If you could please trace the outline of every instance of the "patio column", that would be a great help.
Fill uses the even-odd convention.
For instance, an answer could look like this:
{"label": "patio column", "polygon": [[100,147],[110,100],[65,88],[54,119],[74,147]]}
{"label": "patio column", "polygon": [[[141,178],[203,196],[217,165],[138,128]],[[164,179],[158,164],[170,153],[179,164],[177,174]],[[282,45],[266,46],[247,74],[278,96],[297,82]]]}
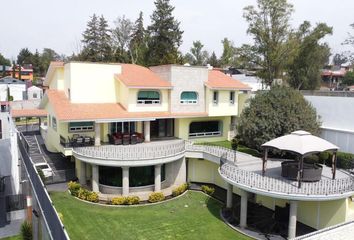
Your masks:
{"label": "patio column", "polygon": [[268,152],[268,148],[266,148],[265,151],[264,155],[262,161],[263,159],[262,164],[262,174],[264,177],[265,173],[267,164]]}
{"label": "patio column", "polygon": [[81,185],[85,185],[86,183],[86,163],[82,161],[80,161],[80,173],[79,182]]}
{"label": "patio column", "polygon": [[101,133],[99,132],[101,132],[101,128],[100,123],[95,123],[95,146],[99,146],[101,145],[101,141],[100,137]]}
{"label": "patio column", "polygon": [[240,215],[240,227],[243,228],[247,227],[247,213],[248,197],[248,193],[246,191],[242,190],[241,191],[241,198]]}
{"label": "patio column", "polygon": [[129,167],[122,167],[122,194],[123,196],[127,196],[129,193]]}
{"label": "patio column", "polygon": [[227,197],[226,204],[226,208],[230,208],[228,209],[232,208],[232,204],[233,190],[233,185],[229,183],[227,183]]}
{"label": "patio column", "polygon": [[157,165],[155,165],[155,182],[154,191],[157,192],[161,191],[161,165],[159,164]]}
{"label": "patio column", "polygon": [[99,192],[99,166],[93,164],[92,167],[92,191],[95,192]]}
{"label": "patio column", "polygon": [[146,142],[150,142],[150,121],[145,121],[144,124],[144,131],[145,137],[144,135],[145,141]]}
{"label": "patio column", "polygon": [[296,231],[297,213],[297,201],[290,201],[289,217],[288,234],[288,239],[292,239],[296,237]]}
{"label": "patio column", "polygon": [[333,152],[332,161],[332,178],[334,181],[336,174],[336,165],[337,155],[337,151],[335,151]]}

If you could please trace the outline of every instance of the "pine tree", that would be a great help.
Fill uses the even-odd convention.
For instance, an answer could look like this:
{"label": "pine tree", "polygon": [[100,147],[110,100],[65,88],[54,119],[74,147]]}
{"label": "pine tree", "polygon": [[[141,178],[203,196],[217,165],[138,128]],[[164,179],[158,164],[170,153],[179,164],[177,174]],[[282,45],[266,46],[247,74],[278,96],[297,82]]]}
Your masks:
{"label": "pine tree", "polygon": [[182,42],[182,37],[183,31],[181,31],[179,27],[180,23],[176,20],[172,14],[174,7],[170,5],[170,0],[156,0],[155,3],[156,8],[151,17],[152,24],[148,27],[149,36],[147,56],[148,60],[148,65],[152,65],[171,64],[179,62],[179,57],[178,49]]}
{"label": "pine tree", "polygon": [[87,24],[87,27],[83,34],[83,38],[82,43],[83,41],[84,45],[82,52],[80,54],[80,59],[82,60],[91,61],[95,62],[100,60],[99,41],[99,23],[96,14],[94,14],[91,18]]}
{"label": "pine tree", "polygon": [[135,22],[135,23],[132,35],[131,34],[131,39],[129,49],[130,47],[131,61],[132,63],[140,65],[146,65],[145,56],[147,49],[147,36],[146,31],[143,24],[143,12],[140,12],[138,18]]}
{"label": "pine tree", "polygon": [[98,47],[99,57],[99,61],[103,61],[105,62],[110,61],[113,59],[112,58],[111,37],[109,27],[108,29],[108,24],[102,14],[100,18],[99,17],[98,30]]}
{"label": "pine tree", "polygon": [[211,66],[216,67],[220,67],[220,64],[218,59],[214,51],[213,51],[209,59],[208,58],[208,62]]}

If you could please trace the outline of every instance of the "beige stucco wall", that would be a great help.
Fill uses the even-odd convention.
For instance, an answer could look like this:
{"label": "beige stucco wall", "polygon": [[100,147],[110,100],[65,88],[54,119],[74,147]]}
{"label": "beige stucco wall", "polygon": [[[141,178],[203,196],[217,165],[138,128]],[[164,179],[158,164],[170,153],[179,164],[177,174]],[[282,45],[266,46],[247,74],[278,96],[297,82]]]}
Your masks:
{"label": "beige stucco wall", "polygon": [[[170,90],[164,89],[129,89],[129,94],[127,98],[128,99],[129,99],[127,104],[128,104],[127,108],[129,112],[149,112],[168,111],[169,109],[169,104],[168,91]],[[137,104],[137,99],[139,90],[140,91],[144,91],[147,90],[158,91],[160,94],[160,99],[161,103],[159,104]]]}
{"label": "beige stucco wall", "polygon": [[238,91],[235,91],[235,102],[234,104],[230,104],[230,90],[218,90],[218,104],[214,104],[213,101],[213,92],[215,91],[208,88],[205,88],[206,94],[206,108],[209,115],[210,116],[218,116],[233,115],[237,115],[238,113]]}
{"label": "beige stucco wall", "polygon": [[64,90],[64,68],[57,68],[54,73],[51,81],[49,85],[50,90],[51,89]]}

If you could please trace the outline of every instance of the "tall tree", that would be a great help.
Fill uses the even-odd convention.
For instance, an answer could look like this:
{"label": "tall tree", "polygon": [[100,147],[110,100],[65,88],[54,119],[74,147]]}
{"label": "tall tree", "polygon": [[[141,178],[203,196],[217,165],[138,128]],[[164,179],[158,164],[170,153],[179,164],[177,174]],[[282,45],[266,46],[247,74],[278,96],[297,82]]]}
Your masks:
{"label": "tall tree", "polygon": [[349,59],[348,58],[345,54],[341,53],[343,54],[337,54],[339,53],[335,54],[332,61],[333,63],[333,65],[337,66],[341,66],[342,64],[347,63]]}
{"label": "tall tree", "polygon": [[48,48],[44,48],[40,56],[40,73],[41,75],[45,75],[45,73],[47,70],[49,66],[51,61],[57,61],[62,60],[60,56],[55,50]]}
{"label": "tall tree", "polygon": [[138,18],[135,22],[132,34],[131,33],[130,48],[131,62],[137,64],[142,65],[146,65],[146,61],[145,57],[147,50],[147,40],[148,36],[144,27],[143,20],[143,12],[140,12]]}
{"label": "tall tree", "polygon": [[220,57],[220,62],[221,66],[226,67],[228,67],[232,65],[234,61],[235,53],[235,48],[233,42],[228,39],[229,38],[224,38],[221,42],[223,45],[223,52],[221,58]]}
{"label": "tall tree", "polygon": [[95,13],[90,19],[87,24],[87,27],[83,34],[83,39],[82,41],[84,45],[81,53],[80,54],[80,59],[83,60],[91,61],[96,62],[100,60],[99,47],[99,22],[98,18]]}
{"label": "tall tree", "polygon": [[17,63],[21,65],[26,64],[31,64],[33,59],[31,58],[33,58],[33,54],[31,52],[28,48],[24,48],[22,49],[21,49],[17,57]]}
{"label": "tall tree", "polygon": [[174,7],[170,5],[170,0],[156,0],[154,3],[156,7],[151,17],[151,24],[148,28],[149,35],[147,57],[148,55],[149,65],[171,64],[179,62],[179,54],[178,49],[182,42],[182,37],[183,31],[180,30],[180,22],[177,21],[172,14]]}
{"label": "tall tree", "polygon": [[282,77],[283,71],[288,58],[288,54],[291,50],[287,44],[291,30],[290,31],[289,21],[294,7],[286,1],[288,0],[257,0],[257,7],[253,6],[247,6],[244,10],[243,16],[249,24],[247,32],[249,34],[254,38],[254,46],[249,50],[252,50],[251,54],[256,55],[255,63],[263,69],[259,71],[259,75],[267,85],[271,85],[274,79]]}
{"label": "tall tree", "polygon": [[288,67],[288,73],[289,77],[288,81],[289,85],[296,89],[300,89],[313,90],[319,87],[321,79],[320,72],[324,65],[329,63],[328,62],[330,54],[330,50],[327,44],[319,43],[327,35],[332,33],[332,28],[323,23],[318,24],[314,29],[311,29],[311,24],[306,21],[300,25],[299,29],[295,35],[295,43],[293,46],[294,52]]}
{"label": "tall tree", "polygon": [[118,17],[114,22],[115,26],[113,30],[112,31],[112,36],[114,45],[115,57],[117,61],[125,63],[126,62],[131,62],[131,60],[129,50],[131,40],[134,26],[131,20],[127,18],[126,19],[124,15],[122,17]]}
{"label": "tall tree", "polygon": [[220,67],[219,61],[214,51],[213,51],[211,55],[208,60],[208,62],[211,66],[216,67]]}
{"label": "tall tree", "polygon": [[105,18],[104,18],[102,14],[99,19],[98,26],[98,44],[99,60],[105,62],[112,61],[112,57],[111,38],[110,32],[111,32],[108,26],[108,24]]}
{"label": "tall tree", "polygon": [[[0,52],[0,65],[2,66],[3,65],[10,66],[11,64],[10,60],[5,58]],[[2,71],[2,68],[1,69]]]}
{"label": "tall tree", "polygon": [[192,62],[190,62],[194,65],[204,65],[206,64],[209,57],[209,55],[207,51],[205,50],[203,50],[204,45],[198,40],[197,41],[193,41],[193,45],[190,49],[190,53],[192,57]]}

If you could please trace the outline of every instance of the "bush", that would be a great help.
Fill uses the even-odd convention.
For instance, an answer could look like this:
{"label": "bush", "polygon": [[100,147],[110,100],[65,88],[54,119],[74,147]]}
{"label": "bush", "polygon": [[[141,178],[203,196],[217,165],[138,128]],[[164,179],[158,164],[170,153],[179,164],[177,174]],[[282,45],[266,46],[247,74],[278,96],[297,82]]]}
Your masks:
{"label": "bush", "polygon": [[211,195],[215,192],[215,188],[205,185],[202,185],[201,188],[201,190],[205,193],[209,195]]}
{"label": "bush", "polygon": [[354,154],[341,152],[338,152],[337,155],[337,167],[339,168],[346,169],[350,169],[354,168]]}
{"label": "bush", "polygon": [[186,191],[189,187],[188,183],[185,183],[177,187],[172,190],[172,195],[175,197],[179,195],[180,195]]}
{"label": "bush", "polygon": [[80,184],[76,182],[70,181],[68,184],[68,188],[70,191],[71,195],[76,196],[74,197],[78,197],[78,193],[81,187],[81,185]]}
{"label": "bush", "polygon": [[99,202],[99,198],[98,193],[94,192],[90,192],[89,190],[89,194],[87,196],[86,200],[92,202],[96,203]]}
{"label": "bush", "polygon": [[314,163],[318,163],[319,161],[319,156],[313,154],[313,155],[308,156],[304,158],[304,162],[313,164]]}
{"label": "bush", "polygon": [[300,92],[285,86],[272,86],[271,90],[259,93],[258,92],[254,98],[250,99],[249,106],[243,110],[240,116],[238,127],[238,134],[247,147],[248,147],[260,150],[260,146],[264,143],[270,140],[301,129],[309,132],[315,135],[319,134],[319,129],[320,123],[317,118],[317,114],[315,109],[303,96]]}
{"label": "bush", "polygon": [[237,148],[239,144],[239,138],[238,138],[235,136],[231,141],[231,146],[232,150],[237,151]]}
{"label": "bush", "polygon": [[126,198],[122,196],[118,196],[120,197],[115,197],[111,199],[110,204],[115,205],[121,205],[125,204],[126,200]]}
{"label": "bush", "polygon": [[40,178],[44,185],[45,183],[45,176],[42,169],[38,168],[36,169],[38,174]]}
{"label": "bush", "polygon": [[319,155],[319,162],[322,164],[327,164],[328,161],[330,156],[330,153],[325,151],[326,152],[321,152]]}
{"label": "bush", "polygon": [[125,204],[128,205],[134,205],[139,204],[140,200],[141,199],[137,196],[130,196],[126,197],[126,199]]}
{"label": "bush", "polygon": [[90,193],[90,191],[86,189],[82,188],[80,188],[78,192],[78,196],[77,197],[83,200],[87,200],[88,197]]}
{"label": "bush", "polygon": [[62,223],[64,218],[64,217],[62,213],[60,212],[58,212],[58,216],[61,221]]}
{"label": "bush", "polygon": [[33,238],[32,230],[32,226],[30,222],[26,221],[24,221],[21,226],[21,231],[20,229],[22,239],[25,240],[32,240]]}
{"label": "bush", "polygon": [[165,198],[164,194],[161,192],[154,192],[150,194],[148,200],[151,203],[159,202],[164,200]]}

